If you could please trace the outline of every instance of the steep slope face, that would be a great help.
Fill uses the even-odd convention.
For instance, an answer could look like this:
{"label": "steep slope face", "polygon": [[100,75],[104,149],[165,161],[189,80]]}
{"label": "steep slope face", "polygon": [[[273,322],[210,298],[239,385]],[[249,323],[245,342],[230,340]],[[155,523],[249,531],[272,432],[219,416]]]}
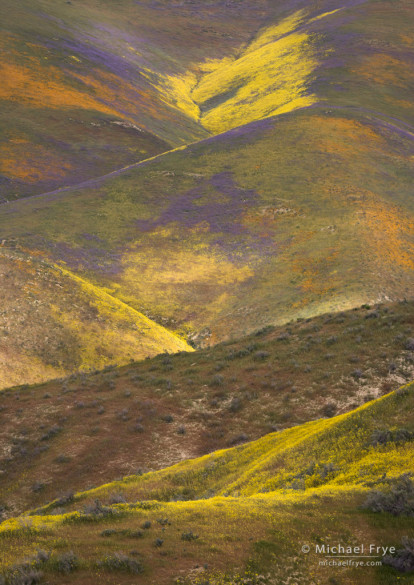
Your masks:
{"label": "steep slope face", "polygon": [[95,287],[64,269],[51,266],[41,261],[3,248],[0,252],[0,272],[2,284],[0,295],[2,309],[0,319],[0,388],[26,383],[40,382],[80,370],[85,371],[114,363],[126,363],[130,360],[152,356],[165,351],[192,350],[184,341],[102,290]]}
{"label": "steep slope face", "polygon": [[[397,484],[401,497],[412,497],[412,483],[409,478],[413,463],[413,388],[412,384],[343,416],[307,424],[267,437],[245,446],[215,453],[201,459],[186,462],[159,472],[136,476],[67,497],[23,516],[7,520],[0,525],[3,546],[0,550],[0,563],[6,577],[27,568],[41,570],[48,583],[59,583],[67,566],[65,579],[71,583],[82,583],[97,579],[106,584],[155,583],[163,585],[207,582],[216,585],[247,583],[270,585],[289,582],[292,576],[299,585],[327,585],[338,578],[345,584],[360,583],[360,574],[368,585],[386,585],[396,579],[405,585],[412,582],[412,575],[394,572],[381,564],[381,551],[370,552],[369,543],[381,542],[382,546],[400,548],[401,536],[412,533],[412,518],[403,514],[379,519],[376,514],[362,510],[361,505],[371,489],[388,490]],[[315,545],[333,545],[342,547],[365,545],[376,562],[355,568],[355,563],[338,566],[328,565],[328,553],[318,553]],[[389,438],[388,442],[376,441],[381,428]]]}
{"label": "steep slope face", "polygon": [[261,23],[266,11],[267,2],[229,6],[223,11],[221,2],[200,2],[188,7],[172,3],[134,2],[130,0],[114,3],[91,0],[82,3],[54,2],[46,0],[14,2],[4,0],[2,4],[2,22],[0,74],[2,79],[0,90],[2,142],[0,149],[1,197],[6,201],[24,195],[28,195],[103,174],[132,162],[144,159],[177,145],[194,141],[208,134],[197,121],[193,103],[188,113],[178,95],[180,87],[175,78],[182,75],[191,85],[197,82],[198,66],[193,65],[205,59],[233,53]]}
{"label": "steep slope face", "polygon": [[413,257],[412,136],[397,127],[372,116],[323,108],[311,108],[255,123],[155,159],[77,189],[0,206],[1,237],[13,236],[28,249],[41,249],[55,261],[65,261],[71,269],[113,289],[116,296],[153,319],[182,331],[201,332],[210,342],[247,333],[262,326],[386,299],[409,297],[412,293]]}
{"label": "steep slope face", "polygon": [[[40,110],[39,95],[45,100],[47,115],[59,116],[75,106],[78,114],[107,116],[104,127],[170,143],[176,150],[71,188],[0,206],[0,237],[34,253],[42,253],[52,263],[63,263],[87,281],[108,288],[114,296],[162,325],[204,344],[251,332],[258,327],[386,299],[399,299],[412,295],[413,253],[413,139],[411,111],[407,103],[412,82],[409,34],[409,6],[377,2],[350,3],[260,3],[258,12],[250,2],[171,3],[120,3],[115,15],[109,4],[89,2],[82,7],[52,5],[44,0],[41,16],[36,7],[29,23],[10,8],[14,44],[28,43],[29,31],[44,48],[11,51],[6,64],[17,62],[20,106]],[[30,142],[22,134],[7,145],[8,167],[25,174],[28,167],[8,150],[24,153]],[[245,122],[251,123],[186,147],[176,146]],[[378,62],[377,77],[369,74],[370,62]],[[44,53],[46,38],[52,41],[51,53]],[[54,140],[51,166],[60,147]],[[47,72],[52,91],[48,91],[43,79]],[[2,87],[9,99],[12,85]],[[46,169],[40,156],[38,168]]]}
{"label": "steep slope face", "polygon": [[93,177],[184,143],[194,142],[210,133],[223,132],[241,124],[320,102],[368,109],[412,123],[410,100],[413,85],[412,50],[410,43],[410,5],[399,2],[398,9],[386,2],[359,2],[343,6],[339,1],[281,3],[261,2],[225,3],[221,1],[181,3],[123,1],[115,6],[94,0],[77,5],[39,0],[34,4],[25,0],[17,5],[5,0],[4,30],[0,40],[4,57],[0,64],[3,142],[0,149],[2,181],[0,194],[5,201]]}
{"label": "steep slope face", "polygon": [[[167,501],[185,499],[185,494],[190,495],[188,499],[201,499],[207,492],[214,496],[245,496],[297,488],[305,491],[322,485],[336,487],[342,486],[363,488],[380,482],[384,473],[391,478],[411,471],[414,452],[412,407],[414,402],[414,384],[409,384],[377,400],[371,402],[349,413],[326,420],[313,421],[278,433],[272,433],[256,441],[231,449],[219,451],[198,459],[185,461],[167,469],[146,474],[141,477],[132,475],[121,480],[78,494],[74,502],[67,503],[66,510],[81,510],[85,502],[91,502],[98,497],[103,502],[116,491],[123,493],[126,502],[149,500]],[[391,439],[387,442],[375,441],[376,432],[380,430],[395,430],[407,430],[406,438],[400,441]],[[58,506],[59,502],[54,502],[42,511],[47,512]]]}
{"label": "steep slope face", "polygon": [[[414,303],[395,303],[314,318],[260,331],[249,337],[194,353],[182,352],[176,355],[163,355],[119,368],[107,368],[103,371],[74,375],[40,385],[5,389],[0,394],[0,511],[9,516],[46,503],[69,491],[77,491],[114,480],[139,470],[157,470],[178,462],[261,437],[267,433],[347,412],[400,386],[414,377]],[[51,343],[55,331],[49,326]]]}
{"label": "steep slope face", "polygon": [[335,1],[319,2],[280,2],[270,6],[268,18],[247,43],[234,55],[225,55],[222,59],[206,61],[200,64],[201,74],[194,86],[186,76],[176,78],[176,87],[181,89],[182,105],[193,103],[193,114],[189,106],[186,111],[191,117],[198,108],[200,123],[213,133],[223,132],[246,123],[322,102],[342,107],[351,107],[373,112],[398,121],[402,125],[413,124],[412,93],[414,85],[414,55],[410,38],[412,8],[408,2],[400,2],[397,7],[388,2],[366,1],[343,3]]}

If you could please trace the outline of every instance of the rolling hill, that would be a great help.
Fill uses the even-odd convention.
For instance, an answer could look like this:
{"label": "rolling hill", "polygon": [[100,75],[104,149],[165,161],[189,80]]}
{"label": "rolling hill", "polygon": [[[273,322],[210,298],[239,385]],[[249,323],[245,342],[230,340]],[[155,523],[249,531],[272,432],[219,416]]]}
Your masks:
{"label": "rolling hill", "polygon": [[[177,105],[179,85],[177,77],[196,78],[195,63],[203,59],[207,48],[211,60],[224,53],[231,55],[261,23],[265,13],[266,2],[228,6],[224,17],[218,18],[216,3],[198,2],[197,13],[192,6],[168,3],[168,11],[158,3],[124,0],[115,4],[97,0],[77,3],[46,0],[14,2],[3,0],[0,73],[2,80],[0,93],[2,141],[0,152],[3,200],[11,200],[94,177],[207,135],[207,131]],[[231,25],[227,20],[236,18],[238,22]]]}
{"label": "rolling hill", "polygon": [[130,307],[115,299],[102,289],[93,286],[67,270],[49,265],[43,261],[10,249],[2,248],[0,252],[0,271],[2,282],[0,296],[2,309],[0,319],[0,387],[39,382],[73,373],[107,366],[115,362],[126,363],[138,357],[145,358],[164,352],[173,352],[192,349],[186,342]]}
{"label": "rolling hill", "polygon": [[163,354],[151,359],[116,368],[70,376],[35,386],[22,386],[4,390],[0,395],[0,439],[3,449],[0,459],[0,507],[5,517],[45,503],[72,491],[85,490],[88,486],[102,484],[139,470],[155,470],[220,449],[254,440],[273,431],[344,413],[413,379],[414,303],[387,304],[318,317],[260,331],[248,337],[193,353]]}
{"label": "rolling hill", "polygon": [[[395,582],[396,570],[381,564],[381,554],[369,553],[376,566],[361,568],[354,565],[325,569],[330,556],[318,552],[314,544],[353,546],[375,542],[398,548],[402,533],[412,537],[412,518],[363,510],[361,506],[373,489],[386,492],[394,485],[409,485],[409,476],[403,474],[413,470],[412,428],[413,386],[409,385],[349,413],[327,420],[313,422],[267,436],[255,442],[182,463],[159,472],[127,477],[120,481],[77,494],[3,523],[0,527],[2,541],[1,558],[6,576],[31,571],[37,575],[34,583],[41,583],[40,570],[49,583],[83,583],[97,578],[104,583],[158,583],[263,584],[287,583],[292,577],[300,585],[333,583],[332,578],[345,585],[360,582],[362,569],[365,584],[383,585]],[[389,442],[377,442],[378,430],[389,431]],[[400,572],[399,583],[410,583],[412,576]],[[309,554],[300,550],[307,545]]]}
{"label": "rolling hill", "polygon": [[[0,585],[78,584],[141,585],[378,585],[411,584],[414,567],[413,401],[414,397],[414,223],[413,6],[406,0],[43,0],[2,0],[0,39]],[[380,548],[341,566],[329,546],[368,547],[373,543]]]}
{"label": "rolling hill", "polygon": [[93,283],[113,290],[113,295],[151,318],[185,334],[199,335],[204,330],[210,343],[247,334],[256,328],[329,311],[346,309],[368,302],[411,297],[413,265],[412,139],[386,123],[356,113],[316,107],[254,123],[163,156],[77,188],[0,206],[1,235],[6,241],[10,236],[27,249],[41,251],[50,262],[61,263]]}
{"label": "rolling hill", "polygon": [[[261,3],[258,9],[248,2],[176,3],[122,1],[116,11],[107,3],[91,1],[80,7],[43,1],[34,8],[18,7],[28,18],[18,17],[11,6],[8,14],[10,31],[19,41],[6,62],[32,60],[32,77],[39,85],[47,72],[51,90],[10,79],[10,92],[5,96],[17,109],[38,108],[29,118],[39,120],[42,131],[50,127],[40,119],[40,96],[47,115],[66,115],[75,103],[78,117],[102,115],[116,133],[130,132],[132,123],[165,143],[134,157],[135,163],[121,153],[122,167],[103,165],[100,172],[67,171],[78,184],[0,205],[0,236],[5,246],[12,245],[53,265],[59,265],[169,330],[200,347],[250,333],[260,327],[370,303],[412,297],[413,271],[413,120],[409,97],[413,87],[410,7],[407,3],[377,2]],[[59,28],[39,71],[42,49],[31,46],[30,38],[45,43],[55,25]],[[65,89],[54,88],[49,67],[58,67]],[[126,98],[123,88],[130,82],[141,97]],[[93,157],[98,153],[100,139],[90,136]],[[116,82],[107,75],[118,75],[116,95],[107,88]],[[47,184],[53,188],[68,182],[61,177]],[[9,163],[23,172],[26,162]],[[71,103],[54,102],[70,95]],[[83,152],[80,164],[89,159]]]}

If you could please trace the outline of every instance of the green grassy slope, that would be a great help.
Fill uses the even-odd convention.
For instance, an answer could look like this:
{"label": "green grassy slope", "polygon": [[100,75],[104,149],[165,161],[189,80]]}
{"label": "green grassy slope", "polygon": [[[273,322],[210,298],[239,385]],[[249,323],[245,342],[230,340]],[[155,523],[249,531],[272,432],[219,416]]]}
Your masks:
{"label": "green grassy slope", "polygon": [[96,0],[77,3],[43,0],[15,2],[3,0],[0,72],[2,79],[0,91],[0,125],[2,140],[0,145],[1,201],[32,194],[100,175],[181,144],[195,141],[209,134],[197,121],[193,106],[188,110],[187,100],[179,95],[182,83],[195,84],[199,73],[199,62],[225,54],[232,55],[261,24],[266,12],[267,2],[261,0],[257,6],[230,6],[221,18],[215,3],[198,2],[197,13],[192,8],[158,4],[125,0],[115,4]]}
{"label": "green grassy slope", "polygon": [[[379,483],[384,473],[391,478],[412,470],[413,447],[410,441],[401,448],[393,441],[373,448],[372,435],[377,430],[413,429],[412,411],[414,386],[409,384],[381,398],[366,404],[351,412],[328,419],[314,421],[277,433],[272,433],[256,441],[227,450],[217,451],[200,459],[184,461],[171,468],[157,472],[148,473],[141,477],[133,476],[78,494],[66,508],[70,510],[82,510],[83,503],[98,498],[103,501],[115,492],[122,492],[127,502],[135,502],[141,500],[170,500],[176,498],[201,499],[207,492],[212,496],[245,496],[288,489],[306,489],[326,485],[356,487],[370,486],[375,480]],[[43,510],[47,511],[61,505],[54,503]],[[325,464],[331,470],[324,469]]]}
{"label": "green grassy slope", "polygon": [[0,271],[2,283],[0,294],[2,310],[0,320],[0,388],[18,384],[38,382],[80,371],[87,371],[97,367],[102,368],[114,362],[124,363],[166,351],[173,352],[191,349],[186,342],[123,303],[66,270],[49,265],[43,261],[3,247],[0,251]]}
{"label": "green grassy slope", "polygon": [[113,480],[141,469],[156,470],[183,460],[258,438],[270,432],[346,412],[400,386],[414,377],[412,342],[414,335],[414,303],[395,303],[316,318],[262,331],[249,337],[194,353],[163,355],[116,369],[70,377],[35,386],[11,388],[0,393],[0,440],[4,450],[0,458],[0,504],[8,516],[59,497],[69,490],[79,490]]}
{"label": "green grassy slope", "polygon": [[412,138],[394,127],[365,115],[313,108],[267,120],[160,157],[88,185],[64,192],[0,206],[1,233],[6,240],[10,235],[27,248],[43,250],[54,262],[65,261],[70,268],[97,284],[112,288],[116,296],[155,320],[183,332],[204,333],[213,342],[235,335],[244,335],[261,326],[376,301],[411,296],[413,267]]}
{"label": "green grassy slope", "polygon": [[[380,542],[385,546],[398,546],[401,536],[413,534],[413,519],[388,515],[384,517],[359,509],[368,491],[374,487],[383,489],[391,478],[412,470],[413,444],[410,440],[377,445],[373,439],[377,429],[412,430],[413,386],[409,385],[350,413],[328,420],[310,423],[266,437],[249,445],[218,452],[198,460],[188,461],[160,472],[126,478],[122,481],[76,495],[74,501],[60,502],[19,518],[8,520],[0,526],[2,542],[1,557],[4,570],[20,560],[33,558],[39,548],[52,554],[48,561],[40,563],[49,583],[60,583],[59,558],[66,551],[73,551],[79,564],[65,578],[68,583],[84,583],[97,578],[104,583],[210,583],[216,585],[227,583],[273,584],[287,581],[294,573],[295,582],[301,585],[332,583],[332,578],[345,585],[363,581],[369,584],[392,584],[397,577],[395,571],[384,566],[333,568],[329,570],[319,564],[321,556],[315,553],[315,543],[353,545]],[[112,555],[122,551],[131,564],[116,568]],[[193,489],[192,501],[167,501],[182,498],[184,489]],[[410,575],[398,574],[399,583],[410,583]],[[312,545],[310,553],[305,556],[300,553],[304,544]],[[195,540],[185,540],[181,535],[195,534]]]}
{"label": "green grassy slope", "polygon": [[77,4],[45,0],[14,2],[4,0],[3,30],[0,40],[4,57],[0,63],[3,82],[0,90],[2,142],[0,152],[2,178],[0,195],[7,200],[96,176],[176,146],[262,118],[320,102],[366,109],[409,123],[413,121],[410,99],[413,81],[410,33],[410,7],[409,3],[369,2],[343,4],[337,1],[272,3],[267,1],[224,4],[219,0],[186,4],[121,1],[116,4],[93,0]]}
{"label": "green grassy slope", "polygon": [[[163,326],[203,345],[250,333],[259,327],[369,303],[412,296],[414,219],[412,198],[413,140],[411,110],[406,104],[412,85],[409,27],[409,7],[404,3],[367,2],[343,6],[337,2],[261,5],[254,19],[250,2],[222,10],[219,2],[182,8],[146,2],[135,5],[121,3],[111,25],[112,8],[91,1],[81,8],[43,3],[52,15],[45,19],[39,12],[30,24],[10,16],[15,33],[23,36],[31,30],[46,39],[53,21],[64,31],[56,38],[53,59],[67,58],[63,82],[71,88],[49,94],[48,111],[69,105],[53,103],[54,98],[74,100],[88,116],[97,109],[114,120],[105,108],[122,110],[119,131],[129,130],[122,120],[135,124],[130,109],[136,103],[145,129],[174,146],[248,122],[243,126],[114,172],[97,180],[85,180],[76,187],[0,206],[0,238],[34,254],[41,253],[50,263],[62,265]],[[129,83],[132,69],[143,73],[134,80],[149,92],[133,100],[118,91],[120,103],[116,102],[107,75],[117,75]],[[25,83],[20,95],[25,108],[37,89]],[[16,49],[17,61],[34,58],[31,52]],[[143,18],[126,22],[128,13],[136,9]],[[105,74],[90,66],[98,62],[109,67]],[[25,150],[24,136],[9,143]],[[182,35],[175,34],[171,21],[182,24]],[[190,50],[201,28],[200,44]],[[43,68],[31,81],[43,80]],[[24,169],[25,165],[11,163],[12,168]],[[94,35],[85,33],[93,22]],[[201,26],[212,19],[215,27]],[[214,30],[219,40],[211,45]]]}

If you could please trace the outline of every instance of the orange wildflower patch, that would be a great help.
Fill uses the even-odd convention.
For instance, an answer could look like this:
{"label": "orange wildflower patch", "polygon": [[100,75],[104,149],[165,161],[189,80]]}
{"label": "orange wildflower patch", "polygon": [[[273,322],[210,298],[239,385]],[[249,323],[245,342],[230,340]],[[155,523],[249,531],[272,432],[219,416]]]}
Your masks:
{"label": "orange wildflower patch", "polygon": [[7,177],[20,180],[29,183],[35,183],[39,181],[56,180],[65,177],[72,167],[68,162],[63,160],[47,149],[39,145],[34,145],[23,139],[15,139],[6,144],[0,145],[0,172]]}
{"label": "orange wildflower patch", "polygon": [[[71,73],[74,78],[82,82],[88,90],[99,97],[99,103],[104,104],[116,104],[116,108],[134,116],[144,113],[148,114],[157,119],[165,119],[168,117],[163,114],[155,98],[148,93],[123,80],[111,73],[100,70],[95,70],[96,78],[73,73]],[[117,115],[134,122],[134,119],[122,114],[118,110]]]}
{"label": "orange wildflower patch", "polygon": [[0,66],[0,76],[2,80],[0,87],[0,99],[21,103],[25,103],[35,107],[59,109],[66,108],[80,108],[99,111],[106,114],[119,115],[114,109],[107,106],[94,97],[90,96],[75,88],[67,85],[60,71],[56,67],[50,66],[44,69],[34,62],[30,68],[22,65],[2,62]]}
{"label": "orange wildflower patch", "polygon": [[359,67],[353,69],[352,73],[376,83],[408,88],[411,80],[414,76],[412,69],[410,64],[386,54],[367,55]]}
{"label": "orange wildflower patch", "polygon": [[332,154],[346,154],[355,155],[356,144],[359,152],[367,152],[372,150],[373,146],[379,148],[386,144],[385,140],[378,134],[374,132],[371,128],[355,120],[344,118],[334,118],[328,119],[321,116],[313,116],[310,120],[306,120],[304,123],[310,126],[313,131],[319,128],[319,135],[315,134],[315,147],[325,152]]}
{"label": "orange wildflower patch", "polygon": [[387,202],[382,202],[377,198],[366,201],[363,209],[359,212],[359,216],[368,231],[366,238],[367,244],[371,249],[373,255],[379,263],[395,268],[396,267],[406,271],[412,271],[414,268],[414,222],[408,218],[402,209]]}

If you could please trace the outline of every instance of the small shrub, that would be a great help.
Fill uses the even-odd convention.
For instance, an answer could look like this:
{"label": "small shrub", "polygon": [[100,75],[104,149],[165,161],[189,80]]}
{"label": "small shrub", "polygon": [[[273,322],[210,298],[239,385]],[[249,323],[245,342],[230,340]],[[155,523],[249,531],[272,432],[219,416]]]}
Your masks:
{"label": "small shrub", "polygon": [[121,410],[117,415],[121,420],[125,422],[129,420],[129,409],[127,408],[125,408]]}
{"label": "small shrub", "polygon": [[75,555],[73,551],[67,551],[69,552],[63,553],[56,558],[53,563],[58,571],[65,574],[69,574],[78,568],[79,564],[77,556]]}
{"label": "small shrub", "polygon": [[222,375],[218,374],[217,374],[212,378],[211,383],[212,386],[222,386],[224,383],[224,378]]}
{"label": "small shrub", "polygon": [[131,558],[123,552],[117,552],[112,555],[107,557],[102,561],[100,561],[97,565],[111,571],[123,571],[134,574],[140,574],[145,570],[140,560]]}
{"label": "small shrub", "polygon": [[62,427],[58,426],[59,425],[54,425],[52,428],[43,435],[42,435],[40,439],[41,441],[45,441],[50,439],[57,435],[61,430],[62,432]]}
{"label": "small shrub", "polygon": [[73,492],[69,492],[58,498],[56,502],[56,506],[64,506],[73,502],[74,500],[74,494]]}
{"label": "small shrub", "polygon": [[4,583],[8,585],[37,585],[41,583],[43,579],[43,574],[39,571],[32,567],[28,564],[23,564],[23,565],[12,567],[8,573],[6,578],[0,577],[0,584]]}
{"label": "small shrub", "polygon": [[112,508],[105,506],[97,499],[93,502],[95,503],[85,506],[84,510],[84,514],[86,515],[99,517],[108,516],[112,515],[116,513]]}
{"label": "small shrub", "polygon": [[133,530],[128,530],[127,532],[126,530],[126,535],[133,538],[141,538],[145,535],[144,534],[141,530],[137,530],[131,531]]}
{"label": "small shrub", "polygon": [[55,462],[61,464],[67,463],[69,462],[71,458],[70,457],[63,454],[60,454],[55,458]]}
{"label": "small shrub", "polygon": [[403,548],[396,551],[395,555],[386,555],[382,560],[383,564],[390,566],[399,571],[405,573],[414,571],[414,539],[410,539],[406,537],[402,541]]}
{"label": "small shrub", "polygon": [[363,507],[374,512],[387,512],[397,516],[405,515],[410,516],[414,516],[414,483],[411,478],[410,474],[404,474],[396,479],[390,480],[390,488],[386,491],[382,491],[374,490],[369,494]]}
{"label": "small shrub", "polygon": [[333,403],[328,403],[323,406],[322,411],[323,416],[328,417],[330,417],[329,418],[334,416],[337,410],[337,408],[335,404]]}
{"label": "small shrub", "polygon": [[229,411],[233,413],[237,413],[238,412],[242,409],[243,405],[241,399],[237,396],[233,398],[229,406]]}
{"label": "small shrub", "polygon": [[358,380],[362,378],[363,376],[363,372],[359,369],[355,369],[351,374],[352,377],[356,380]]}
{"label": "small shrub", "polygon": [[164,540],[159,538],[157,538],[154,543],[154,546],[158,548],[162,547],[162,546],[164,542]]}
{"label": "small shrub", "polygon": [[282,333],[276,338],[278,342],[279,341],[288,341],[290,336],[289,333],[285,332],[283,333]]}
{"label": "small shrub", "polygon": [[141,527],[146,530],[150,529],[152,525],[150,521],[145,521],[142,525]]}
{"label": "small shrub", "polygon": [[[261,336],[271,332],[275,329],[275,327],[271,325],[267,325],[261,329],[257,331],[256,331],[255,335],[257,336]],[[298,320],[299,322],[299,319]]]}
{"label": "small shrub", "polygon": [[364,316],[365,319],[374,319],[379,317],[380,315],[381,314],[377,311],[374,311],[369,313]]}
{"label": "small shrub", "polygon": [[247,435],[244,433],[239,433],[241,434],[237,435],[230,439],[229,443],[229,446],[233,446],[247,442],[249,439],[248,435]]}
{"label": "small shrub", "polygon": [[172,423],[174,420],[173,416],[169,414],[165,415],[164,414],[161,418],[161,420],[167,423]]}
{"label": "small shrub", "polygon": [[45,563],[50,559],[51,553],[40,549],[40,550],[37,551],[36,560],[35,558],[36,562],[37,562],[41,564]]}
{"label": "small shrub", "polygon": [[112,494],[114,495],[110,496],[109,502],[111,505],[116,504],[121,504],[126,503],[126,501],[125,497],[121,494]]}
{"label": "small shrub", "polygon": [[113,535],[117,533],[118,532],[114,529],[106,529],[101,532],[101,536],[106,537],[112,536]]}
{"label": "small shrub", "polygon": [[405,349],[410,351],[414,351],[414,338],[408,338],[406,341],[405,345]]}
{"label": "small shrub", "polygon": [[181,536],[181,540],[186,541],[191,541],[195,540],[199,538],[198,535],[193,534],[193,533],[191,530],[190,532],[184,533]]}
{"label": "small shrub", "polygon": [[371,446],[384,445],[391,442],[402,443],[410,441],[414,439],[414,433],[406,429],[398,429],[393,431],[388,429],[378,429],[374,430],[371,436],[370,442]]}
{"label": "small shrub", "polygon": [[168,518],[161,518],[156,521],[162,526],[172,525]]}
{"label": "small shrub", "polygon": [[266,351],[258,351],[254,354],[253,359],[256,361],[263,361],[267,359],[270,355],[270,353]]}

